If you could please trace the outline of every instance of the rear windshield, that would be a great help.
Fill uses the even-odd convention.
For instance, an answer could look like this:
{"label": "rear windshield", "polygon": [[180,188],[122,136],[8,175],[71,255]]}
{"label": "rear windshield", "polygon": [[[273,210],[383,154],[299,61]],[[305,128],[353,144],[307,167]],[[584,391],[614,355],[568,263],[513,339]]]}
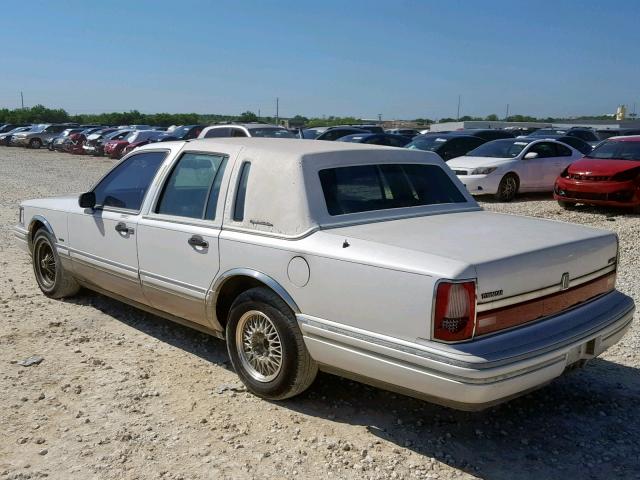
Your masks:
{"label": "rear windshield", "polygon": [[606,160],[631,160],[640,161],[640,141],[613,141],[609,140],[602,143],[586,156],[586,158],[590,158]]}
{"label": "rear windshield", "polygon": [[443,169],[436,165],[412,164],[380,164],[332,168],[318,171],[328,211],[331,216],[370,211],[440,204],[465,203],[467,200]]}

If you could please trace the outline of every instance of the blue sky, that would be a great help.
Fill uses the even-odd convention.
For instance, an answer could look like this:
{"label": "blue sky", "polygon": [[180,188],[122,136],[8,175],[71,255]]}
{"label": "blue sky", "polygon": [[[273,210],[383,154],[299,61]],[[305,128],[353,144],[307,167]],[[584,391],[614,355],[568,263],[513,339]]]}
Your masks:
{"label": "blue sky", "polygon": [[381,113],[384,119],[455,116],[458,96],[462,96],[461,115],[504,115],[507,102],[512,114],[564,116],[613,112],[619,103],[640,104],[640,62],[636,53],[640,42],[640,1],[619,0],[613,5],[603,0],[473,1],[238,1],[108,1],[100,2],[6,2],[0,17],[0,107],[18,107],[20,90],[24,91],[26,105],[40,103],[78,113],[137,109],[144,112],[238,113],[249,110],[272,116],[275,110],[275,96],[280,98],[280,115],[353,115],[371,119]]}

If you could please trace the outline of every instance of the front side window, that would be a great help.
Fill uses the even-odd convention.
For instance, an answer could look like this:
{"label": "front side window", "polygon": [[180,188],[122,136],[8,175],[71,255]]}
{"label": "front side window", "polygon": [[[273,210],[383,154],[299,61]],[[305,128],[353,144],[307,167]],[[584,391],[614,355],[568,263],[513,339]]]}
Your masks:
{"label": "front side window", "polygon": [[442,168],[436,165],[414,164],[380,164],[332,168],[319,171],[319,176],[327,207],[328,213],[333,216],[353,213],[440,204],[463,203],[468,201]]}
{"label": "front side window", "polygon": [[559,144],[554,144],[556,151],[556,156],[570,156],[572,155],[572,151],[567,147],[563,145]]}
{"label": "front side window", "polygon": [[546,142],[542,142],[534,145],[529,149],[527,153],[537,153],[539,158],[551,158],[556,156],[556,150],[554,144]]}
{"label": "front side window", "polygon": [[118,165],[95,187],[94,192],[96,196],[96,205],[136,211],[140,210],[144,197],[159,168],[166,157],[167,152],[144,152],[132,156]]}
{"label": "front side window", "polygon": [[222,178],[226,164],[226,156],[222,155],[188,152],[183,154],[171,173],[166,183],[156,209],[156,213],[198,219],[214,219]]}

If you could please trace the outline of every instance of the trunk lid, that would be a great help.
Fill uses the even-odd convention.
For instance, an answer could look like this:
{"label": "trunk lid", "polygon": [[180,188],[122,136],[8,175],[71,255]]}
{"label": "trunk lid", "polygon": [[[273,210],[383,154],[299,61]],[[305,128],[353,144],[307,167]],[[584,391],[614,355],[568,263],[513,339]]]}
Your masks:
{"label": "trunk lid", "polygon": [[[383,245],[401,248],[411,255],[410,251],[418,252],[451,260],[457,264],[467,264],[475,271],[478,284],[478,303],[489,302],[562,284],[563,274],[568,273],[571,280],[587,275],[615,264],[617,252],[617,236],[612,232],[549,220],[481,211],[426,216],[338,228],[329,231],[348,239],[358,239]],[[421,268],[425,274],[442,275],[433,265],[426,262]],[[429,257],[416,254],[416,259]]]}

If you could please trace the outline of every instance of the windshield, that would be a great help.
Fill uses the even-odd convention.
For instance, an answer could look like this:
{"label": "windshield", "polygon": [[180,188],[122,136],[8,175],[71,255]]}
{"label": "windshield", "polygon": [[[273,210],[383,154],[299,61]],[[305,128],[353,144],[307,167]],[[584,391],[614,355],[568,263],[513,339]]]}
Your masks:
{"label": "windshield", "polygon": [[165,135],[173,137],[180,139],[187,135],[192,127],[188,126],[184,126],[173,129],[169,133],[163,132]]}
{"label": "windshield", "polygon": [[324,132],[326,129],[322,128],[324,129],[306,129],[302,131],[302,137],[305,139],[313,139],[317,138],[320,134]]}
{"label": "windshield", "polygon": [[251,128],[249,130],[252,137],[257,137],[280,138],[297,138],[292,133],[287,130],[283,128]]}
{"label": "windshield", "polygon": [[598,146],[584,158],[589,158],[607,160],[629,160],[640,161],[640,141],[605,141]]}
{"label": "windshield", "polygon": [[467,153],[466,156],[502,158],[516,158],[530,142],[530,141],[519,139],[501,139],[488,142]]}
{"label": "windshield", "polygon": [[443,169],[436,165],[416,164],[371,164],[365,165],[331,168],[319,171],[319,176],[327,207],[328,213],[333,216],[353,213],[440,204],[463,203],[468,201]]}
{"label": "windshield", "polygon": [[407,145],[406,144],[406,148],[411,149],[416,149],[428,151],[435,151],[446,142],[447,142],[448,138],[435,135],[428,136],[420,137],[416,138]]}
{"label": "windshield", "polygon": [[119,139],[124,137],[130,134],[132,132],[130,131],[124,131],[120,130],[113,132],[110,134],[103,137],[107,140]]}

